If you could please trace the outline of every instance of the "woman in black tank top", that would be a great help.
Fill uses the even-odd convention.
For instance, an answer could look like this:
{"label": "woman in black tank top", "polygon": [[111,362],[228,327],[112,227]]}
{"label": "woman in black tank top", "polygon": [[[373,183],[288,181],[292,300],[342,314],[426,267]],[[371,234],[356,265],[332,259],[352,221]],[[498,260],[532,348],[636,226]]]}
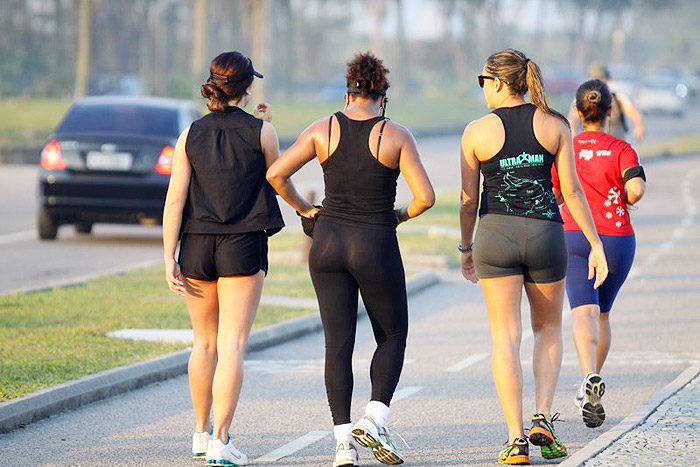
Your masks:
{"label": "woman in black tank top", "polygon": [[[434,204],[434,192],[420,161],[414,138],[407,129],[384,118],[388,85],[382,61],[368,53],[356,56],[348,65],[345,110],[319,120],[311,125],[268,171],[267,178],[282,197],[304,217],[316,219],[309,261],[311,275],[318,299],[326,339],[325,382],[334,425],[336,444],[335,465],[357,465],[356,443],[373,449],[373,453],[379,461],[390,464],[401,463],[402,459],[386,429],[389,405],[401,373],[408,327],[407,304],[404,271],[396,237],[397,224],[419,215]],[[353,426],[349,415],[353,384],[352,359],[357,316],[358,288],[368,313],[377,344],[371,367],[372,396],[364,417]],[[325,196],[321,210],[312,209],[289,185],[289,178],[304,165],[317,157],[324,172]],[[397,177],[403,173],[414,196],[407,207],[394,211]]]}
{"label": "woman in black tank top", "polygon": [[[248,104],[253,78],[263,76],[253,69],[252,60],[237,52],[219,54],[211,63],[209,80],[202,87],[202,96],[209,98],[208,106],[211,112],[195,122],[180,135],[174,153],[173,167],[163,215],[163,236],[166,279],[171,291],[185,296],[192,324],[194,339],[188,367],[190,390],[196,421],[192,442],[192,457],[207,458],[207,464],[244,465],[248,460],[232,443],[229,431],[240,393],[243,375],[243,359],[250,330],[260,301],[264,277],[268,267],[266,239],[284,226],[275,193],[265,179],[266,170],[279,155],[277,135],[271,123],[269,104],[258,104],[253,116],[242,109]],[[213,428],[210,436],[210,413],[213,407]],[[178,240],[180,244],[179,259],[174,258]],[[264,112],[264,119],[258,118],[259,112]]]}
{"label": "woman in black tank top", "polygon": [[[552,423],[557,417],[551,410],[562,358],[561,319],[567,256],[560,214],[552,191],[551,168],[556,165],[560,179],[566,178],[566,202],[593,247],[589,261],[591,278],[595,275],[597,288],[607,275],[606,259],[574,167],[571,136],[566,119],[547,104],[539,68],[521,52],[508,49],[489,56],[478,79],[492,113],[470,123],[464,131],[461,148],[462,204],[460,209],[462,266],[464,277],[473,282],[480,282],[488,309],[493,347],[493,377],[508,427],[508,445],[499,453],[498,461],[505,464],[529,463],[529,445],[522,426],[522,371],[519,352],[522,334],[520,306],[523,286],[529,300],[534,344],[533,366],[536,386],[536,405],[528,440],[541,448],[543,457],[550,459],[567,456],[566,448],[556,434]],[[480,170],[483,175],[483,192],[478,203]],[[480,219],[474,242],[472,238],[478,210]],[[523,96],[529,91],[533,104],[526,103]]]}

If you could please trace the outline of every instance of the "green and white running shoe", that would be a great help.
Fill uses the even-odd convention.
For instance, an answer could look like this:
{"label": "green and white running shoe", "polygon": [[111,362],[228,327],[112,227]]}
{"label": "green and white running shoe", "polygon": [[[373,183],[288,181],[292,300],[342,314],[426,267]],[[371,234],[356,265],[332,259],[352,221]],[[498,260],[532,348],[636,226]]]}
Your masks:
{"label": "green and white running shoe", "polygon": [[399,452],[390,436],[386,427],[381,425],[378,425],[370,415],[365,415],[353,426],[352,435],[357,443],[364,447],[371,448],[374,456],[379,461],[388,465],[398,465],[404,462]]}
{"label": "green and white running shoe", "polygon": [[211,437],[209,432],[195,432],[192,437],[192,459],[204,459],[206,455],[208,443]]}
{"label": "green and white running shoe", "polygon": [[529,432],[529,439],[532,444],[540,447],[542,456],[546,459],[553,459],[565,457],[569,454],[566,448],[556,434],[553,424],[559,417],[559,413],[554,414],[549,421],[543,414],[539,413],[532,416],[532,426]]}
{"label": "green and white running shoe", "polygon": [[337,443],[336,447],[335,460],[332,467],[353,467],[358,465],[358,453],[356,448],[351,441],[342,441]]}
{"label": "green and white running shoe", "polygon": [[600,375],[592,372],[586,375],[577,392],[575,404],[579,409],[584,423],[588,428],[594,428],[602,425],[605,419],[605,411],[601,402],[601,399],[605,392],[605,384]]}

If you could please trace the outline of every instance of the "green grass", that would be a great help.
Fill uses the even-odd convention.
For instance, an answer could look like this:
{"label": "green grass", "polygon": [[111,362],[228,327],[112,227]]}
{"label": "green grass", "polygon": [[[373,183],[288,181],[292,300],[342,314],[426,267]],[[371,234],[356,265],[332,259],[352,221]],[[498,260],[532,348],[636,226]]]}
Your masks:
{"label": "green grass", "polygon": [[437,193],[435,205],[425,213],[418,217],[409,221],[407,225],[426,226],[426,232],[410,232],[402,231],[401,227],[398,228],[398,236],[401,249],[403,254],[438,255],[447,256],[454,261],[459,261],[459,253],[456,248],[457,239],[452,236],[448,236],[437,234],[430,235],[427,230],[428,226],[436,226],[459,229],[459,191],[446,191]]}
{"label": "green grass", "polygon": [[[85,284],[34,293],[0,296],[0,401],[10,399],[55,384],[114,367],[153,357],[187,347],[184,343],[145,342],[108,338],[105,332],[125,328],[191,328],[184,299],[170,292],[165,285],[162,267],[154,267],[116,276],[94,280]],[[275,265],[271,270],[266,282],[266,293],[280,293],[287,289],[301,296],[310,296],[311,287],[305,265]],[[313,310],[276,307],[262,305],[253,324],[257,328],[307,313]]]}
{"label": "green grass", "polygon": [[70,100],[66,99],[13,98],[0,100],[0,144],[9,145],[42,144],[48,135],[57,125],[70,104]]}
{"label": "green grass", "polygon": [[[70,104],[70,100],[64,99],[15,98],[0,100],[0,144],[9,145],[41,145],[59,122]],[[421,97],[390,101],[387,114],[391,118],[415,131],[426,130],[445,127],[459,128],[478,115],[486,113],[487,110],[479,100],[461,93],[456,99],[439,96],[435,98]],[[317,119],[342,109],[342,96],[336,101],[293,100],[285,101],[272,101],[273,109],[273,122],[282,141],[293,141],[305,127]],[[247,110],[252,111],[252,104]],[[202,112],[207,109],[202,105]]]}
{"label": "green grass", "polygon": [[645,158],[658,156],[665,153],[678,154],[685,154],[700,153],[700,135],[694,133],[693,135],[664,139],[659,141],[645,142],[635,144],[635,146],[643,162]]}

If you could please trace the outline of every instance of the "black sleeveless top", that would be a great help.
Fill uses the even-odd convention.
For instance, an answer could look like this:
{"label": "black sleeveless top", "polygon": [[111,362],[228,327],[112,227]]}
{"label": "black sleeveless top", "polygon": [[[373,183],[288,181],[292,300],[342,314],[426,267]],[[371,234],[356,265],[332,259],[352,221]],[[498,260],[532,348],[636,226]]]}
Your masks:
{"label": "black sleeveless top", "polygon": [[533,104],[499,108],[492,112],[501,119],[505,132],[505,142],[500,151],[492,158],[479,164],[484,177],[479,216],[492,213],[518,216],[562,222],[559,209],[552,191],[551,170],[554,160],[554,155],[547,151],[536,139],[533,128],[533,121],[536,108]]}
{"label": "black sleeveless top", "polygon": [[260,142],[262,121],[237,107],[227,107],[223,113],[210,113],[191,124],[186,143],[186,151],[192,170],[187,201],[183,217],[182,231],[188,233],[219,234],[254,232],[263,230],[272,235],[280,230],[284,224],[275,193],[265,178],[266,165]]}
{"label": "black sleeveless top", "polygon": [[[394,206],[399,170],[386,167],[373,156],[369,147],[369,136],[373,127],[385,118],[381,116],[362,121],[348,119],[341,111],[334,114],[338,121],[340,129],[340,137],[337,149],[321,165],[324,173],[325,195],[321,215],[354,225],[380,229],[394,229],[396,225]],[[381,133],[378,146],[381,142]]]}

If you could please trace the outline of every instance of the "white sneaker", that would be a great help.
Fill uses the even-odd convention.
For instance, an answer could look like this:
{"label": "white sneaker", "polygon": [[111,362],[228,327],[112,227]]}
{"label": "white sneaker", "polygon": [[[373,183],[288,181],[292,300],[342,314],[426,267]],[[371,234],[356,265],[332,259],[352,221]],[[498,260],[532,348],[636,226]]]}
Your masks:
{"label": "white sneaker", "polygon": [[578,389],[574,403],[579,409],[585,425],[590,428],[594,428],[602,425],[605,419],[605,411],[601,403],[601,399],[605,392],[605,384],[600,375],[592,372],[586,375]]}
{"label": "white sneaker", "polygon": [[371,448],[374,456],[379,461],[385,464],[392,465],[402,464],[404,462],[398,450],[394,444],[385,426],[378,425],[370,415],[364,415],[354,426],[352,432],[353,437],[361,446]]}
{"label": "white sneaker", "polygon": [[334,464],[333,462],[333,467],[343,467],[358,466],[358,453],[356,448],[351,441],[342,441],[337,443]]}
{"label": "white sneaker", "polygon": [[206,455],[208,443],[211,438],[210,433],[206,432],[195,432],[192,437],[192,459],[204,459]]}
{"label": "white sneaker", "polygon": [[213,439],[209,441],[206,456],[206,466],[239,466],[246,465],[248,460],[246,455],[242,453],[234,446],[229,435],[226,445],[218,439]]}

